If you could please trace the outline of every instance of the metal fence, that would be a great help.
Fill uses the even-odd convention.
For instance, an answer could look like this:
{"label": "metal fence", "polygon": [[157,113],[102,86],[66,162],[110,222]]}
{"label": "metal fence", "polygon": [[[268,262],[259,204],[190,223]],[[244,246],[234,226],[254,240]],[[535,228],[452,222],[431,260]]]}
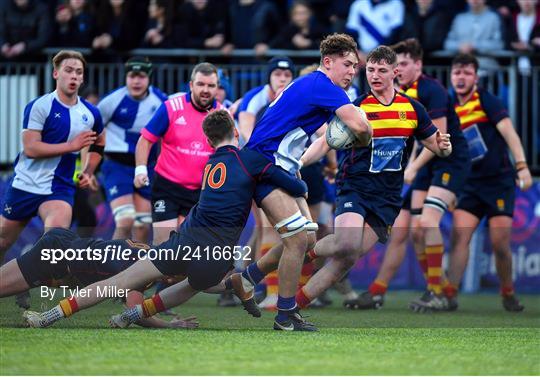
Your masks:
{"label": "metal fence", "polygon": [[[38,95],[54,90],[54,81],[52,77],[52,67],[50,63],[0,63],[0,166],[10,166],[21,148],[20,133],[24,108],[26,104]],[[516,59],[511,59],[509,64],[483,76],[482,85],[502,99],[507,105],[516,128],[522,139],[531,167],[536,174],[540,174],[540,101],[540,66],[532,67],[530,76],[523,76],[518,72]],[[266,82],[265,64],[229,64],[219,64],[229,78],[233,97],[238,98],[250,89]],[[86,84],[91,86],[102,96],[124,84],[124,68],[122,63],[89,63],[85,79]],[[163,62],[155,65],[153,84],[168,94],[187,90],[187,85],[193,64]],[[212,62],[213,52],[205,50],[166,50],[162,51],[150,50],[133,50],[132,54],[183,56],[189,53],[200,61],[207,59]],[[426,72],[440,80],[446,87],[450,86],[450,71],[447,62],[443,65],[432,65],[424,67]],[[318,60],[318,51],[301,52],[271,51],[276,54],[287,54],[306,59]],[[362,71],[358,78],[357,84],[362,92],[368,88]],[[251,56],[240,52],[240,56]],[[53,50],[45,52],[52,54]]]}

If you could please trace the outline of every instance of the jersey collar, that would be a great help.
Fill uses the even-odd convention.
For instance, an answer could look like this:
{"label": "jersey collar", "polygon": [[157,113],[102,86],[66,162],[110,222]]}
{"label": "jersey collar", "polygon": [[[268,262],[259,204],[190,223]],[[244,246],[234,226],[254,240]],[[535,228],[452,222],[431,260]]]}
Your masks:
{"label": "jersey collar", "polygon": [[216,109],[217,107],[217,101],[218,100],[214,99],[210,107],[206,109],[202,109],[198,107],[195,103],[191,101],[191,91],[187,91],[185,97],[187,103],[191,103],[192,107],[199,112],[203,113],[207,112],[211,109]]}

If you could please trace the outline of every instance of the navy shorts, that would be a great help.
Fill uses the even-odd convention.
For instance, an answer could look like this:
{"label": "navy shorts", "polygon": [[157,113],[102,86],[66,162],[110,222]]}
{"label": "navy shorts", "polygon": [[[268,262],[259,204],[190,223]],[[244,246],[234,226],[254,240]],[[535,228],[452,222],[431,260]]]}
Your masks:
{"label": "navy shorts", "polygon": [[469,212],[479,219],[485,217],[490,218],[496,216],[505,216],[512,217],[513,215],[516,192],[515,182],[512,176],[506,177],[498,177],[486,178],[479,180],[469,180],[458,198],[457,208]]}
{"label": "navy shorts", "polygon": [[[147,200],[151,200],[151,190],[150,186],[144,186],[140,188],[136,188],[133,184],[135,168],[110,159],[105,159],[101,167],[106,195],[108,202],[125,195],[137,193]],[[148,166],[148,176],[151,182],[153,181],[154,171],[153,167]]]}
{"label": "navy shorts", "polygon": [[428,191],[430,186],[435,186],[444,188],[458,195],[465,184],[471,167],[470,158],[467,151],[466,153],[453,154],[447,158],[440,158],[436,157],[423,167],[419,171],[413,183],[413,190]]}
{"label": "navy shorts", "polygon": [[187,189],[176,183],[170,181],[156,173],[152,185],[152,218],[153,222],[158,222],[177,218],[179,216],[186,216],[194,205],[198,202],[200,194],[200,189],[194,190]]}
{"label": "navy shorts", "polygon": [[319,203],[323,201],[325,197],[325,192],[324,177],[322,171],[323,167],[321,163],[316,163],[303,168],[302,168],[300,172],[303,180],[305,181],[308,187],[308,194],[307,203],[310,205],[314,205]]}
{"label": "navy shorts", "polygon": [[14,188],[10,184],[5,193],[5,198],[2,207],[2,214],[6,219],[17,221],[27,220],[37,215],[39,208],[44,202],[54,200],[61,200],[66,202],[72,207],[74,202],[75,188],[67,187],[67,186],[57,190],[51,194],[44,195],[32,193]]}
{"label": "navy shorts", "polygon": [[69,273],[67,260],[63,259],[54,264],[42,258],[42,249],[60,249],[64,250],[70,247],[74,240],[79,238],[77,234],[69,230],[60,228],[53,228],[43,235],[34,245],[30,250],[16,259],[19,267],[24,278],[30,287],[34,287],[42,285],[51,285],[52,280],[58,280],[66,277]]}
{"label": "navy shorts", "polygon": [[412,192],[413,191],[411,186],[409,186],[404,192],[402,195],[403,199],[403,203],[401,208],[404,210],[408,210],[409,211],[411,210],[411,206]]}
{"label": "navy shorts", "polygon": [[[183,233],[171,232],[171,237],[163,243],[153,248],[158,249],[171,249],[175,251],[179,250],[175,260],[166,260],[166,258],[160,258],[152,261],[155,266],[163,275],[170,276],[186,275],[189,283],[192,288],[202,291],[218,284],[233,267],[234,260],[222,258],[214,258],[212,251],[214,246],[206,242],[201,243],[194,240],[194,238]],[[201,237],[204,237],[204,229],[200,229]]]}
{"label": "navy shorts", "polygon": [[360,214],[373,229],[379,238],[379,242],[384,243],[388,240],[392,226],[401,208],[401,200],[398,198],[392,201],[384,201],[379,199],[375,196],[363,194],[353,190],[343,190],[338,193],[336,204],[336,208],[335,215],[338,216],[344,213],[351,212]]}

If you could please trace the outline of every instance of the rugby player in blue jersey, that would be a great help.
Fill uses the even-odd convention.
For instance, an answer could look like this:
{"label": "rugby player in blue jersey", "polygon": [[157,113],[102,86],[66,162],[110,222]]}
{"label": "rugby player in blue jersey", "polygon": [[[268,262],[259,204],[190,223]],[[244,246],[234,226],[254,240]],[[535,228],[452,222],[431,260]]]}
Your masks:
{"label": "rugby player in blue jersey", "polygon": [[[167,301],[167,294],[175,286],[166,288],[163,301],[161,292],[148,302],[147,314],[180,304],[177,300],[186,300],[198,292],[217,286],[216,290],[223,290],[225,284],[220,284],[225,275],[233,266],[235,257],[232,255],[248,218],[255,189],[261,179],[282,188],[295,197],[304,196],[306,192],[305,183],[290,175],[254,151],[238,149],[238,134],[235,129],[234,122],[226,111],[219,110],[209,114],[203,122],[203,129],[215,151],[206,164],[200,200],[192,209],[181,226],[179,232],[172,232],[170,238],[154,248],[158,250],[162,249],[181,250],[173,259],[164,257],[153,260],[140,260],[118,275],[86,287],[85,294],[77,295],[61,301],[59,305],[43,313],[28,312],[24,315],[28,324],[34,327],[45,327],[80,310],[96,304],[106,298],[98,296],[98,288],[114,287],[118,290],[131,289],[142,286],[165,276],[187,275],[187,279],[182,283],[182,289],[188,291],[181,295],[171,295],[171,301]],[[260,316],[251,292],[244,292],[240,279],[229,281],[228,287],[233,288],[253,316]],[[102,247],[109,243],[105,241]],[[220,252],[214,254],[214,249]]]}
{"label": "rugby player in blue jersey", "polygon": [[[355,75],[355,70],[359,61],[356,42],[350,36],[343,34],[333,34],[326,37],[320,44],[321,59],[319,70],[297,79],[287,86],[271,104],[257,123],[245,148],[257,152],[292,174],[296,174],[301,166],[299,161],[310,136],[326,122],[336,115],[357,135],[359,145],[368,145],[372,132],[369,124],[359,113],[348,97],[344,89],[349,87]],[[274,329],[290,331],[315,330],[314,326],[306,326],[298,312],[295,297],[305,253],[315,245],[315,225],[310,220],[309,209],[305,199],[294,200],[291,196],[272,185],[258,185],[255,199],[281,237],[283,245],[278,245],[271,250],[279,250],[283,247],[278,266],[279,289],[277,306],[278,312],[274,324]],[[242,281],[246,288],[251,288],[265,276],[255,263],[250,265],[242,275]],[[275,253],[271,251],[266,255]]]}

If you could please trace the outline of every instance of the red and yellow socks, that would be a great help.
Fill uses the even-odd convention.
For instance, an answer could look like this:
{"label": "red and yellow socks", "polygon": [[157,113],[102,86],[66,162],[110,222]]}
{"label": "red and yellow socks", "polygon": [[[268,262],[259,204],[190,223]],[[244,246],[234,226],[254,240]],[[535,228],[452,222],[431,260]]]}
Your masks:
{"label": "red and yellow socks", "polygon": [[387,292],[388,284],[383,281],[379,280],[375,280],[368,288],[368,290],[371,294],[373,296],[379,295],[383,295]]}
{"label": "red and yellow socks", "polygon": [[159,294],[157,294],[146,300],[145,299],[141,306],[142,312],[142,317],[147,318],[166,310],[166,308],[163,303]]}
{"label": "red and yellow socks", "polygon": [[71,298],[61,300],[59,304],[60,307],[64,315],[64,317],[69,317],[73,314],[77,312],[79,309],[75,297],[69,297]]}
{"label": "red and yellow socks", "polygon": [[513,284],[511,285],[505,286],[501,286],[500,293],[503,298],[513,296],[515,292],[514,289]]}
{"label": "red and yellow socks", "polygon": [[425,251],[427,259],[427,275],[428,289],[438,295],[442,293],[442,260],[444,251],[444,247],[441,243],[440,245],[432,245],[426,246]]}

